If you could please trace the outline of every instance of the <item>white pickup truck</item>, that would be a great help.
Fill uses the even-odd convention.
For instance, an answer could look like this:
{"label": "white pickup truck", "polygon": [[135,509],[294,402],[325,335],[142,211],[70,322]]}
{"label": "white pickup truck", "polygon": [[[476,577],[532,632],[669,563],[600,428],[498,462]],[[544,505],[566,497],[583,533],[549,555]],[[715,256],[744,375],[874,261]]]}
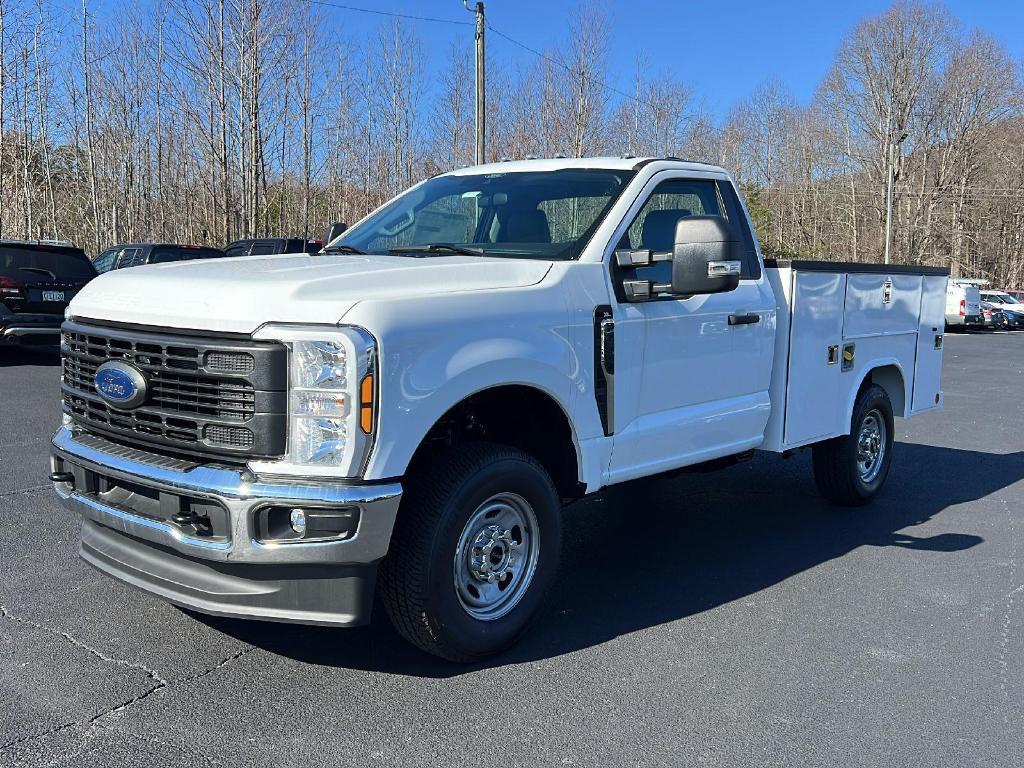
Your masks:
{"label": "white pickup truck", "polygon": [[[839,505],[863,505],[879,492],[891,467],[894,418],[941,407],[940,373],[947,274],[939,269],[763,259],[734,183],[721,168],[671,159],[596,158],[507,162],[454,171],[421,182],[331,241],[321,253],[156,265],[102,275],[74,297],[63,330],[63,424],[53,438],[52,481],[65,506],[82,515],[81,556],[105,573],[185,607],[212,614],[339,626],[364,624],[378,595],[401,635],[428,652],[456,661],[480,658],[512,644],[535,615],[559,568],[562,504],[611,485],[700,464],[724,464],[762,450],[782,453],[809,446],[820,492]],[[637,535],[645,535],[640,495]]]}

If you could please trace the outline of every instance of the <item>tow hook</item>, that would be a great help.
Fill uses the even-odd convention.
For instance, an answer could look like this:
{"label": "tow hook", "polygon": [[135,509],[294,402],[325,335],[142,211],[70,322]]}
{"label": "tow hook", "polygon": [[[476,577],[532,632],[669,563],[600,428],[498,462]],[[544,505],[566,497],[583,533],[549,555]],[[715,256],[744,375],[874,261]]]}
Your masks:
{"label": "tow hook", "polygon": [[207,517],[199,515],[191,511],[182,511],[172,516],[171,521],[181,527],[192,526],[198,535],[208,535],[212,533],[212,527],[210,519]]}

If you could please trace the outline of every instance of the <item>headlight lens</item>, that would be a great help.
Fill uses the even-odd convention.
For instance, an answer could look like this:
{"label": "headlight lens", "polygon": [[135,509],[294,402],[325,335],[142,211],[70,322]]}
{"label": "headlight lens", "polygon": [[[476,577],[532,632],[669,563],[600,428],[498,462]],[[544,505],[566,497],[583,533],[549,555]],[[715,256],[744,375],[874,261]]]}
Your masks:
{"label": "headlight lens", "polygon": [[261,339],[272,339],[285,343],[290,349],[288,455],[281,461],[253,461],[249,466],[256,472],[281,474],[356,477],[364,470],[374,436],[376,400],[376,342],[365,330],[354,327],[311,327],[265,326],[254,337]]}

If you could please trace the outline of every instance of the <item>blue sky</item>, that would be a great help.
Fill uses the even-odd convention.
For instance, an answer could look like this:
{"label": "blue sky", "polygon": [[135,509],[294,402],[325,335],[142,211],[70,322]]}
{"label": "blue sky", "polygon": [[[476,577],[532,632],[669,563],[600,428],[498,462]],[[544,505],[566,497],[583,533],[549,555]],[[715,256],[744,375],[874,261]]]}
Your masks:
{"label": "blue sky", "polygon": [[[644,48],[653,71],[673,70],[694,88],[695,94],[716,117],[723,117],[731,104],[748,95],[762,81],[775,76],[787,84],[800,102],[808,101],[830,64],[844,33],[862,17],[882,12],[891,3],[880,0],[762,0],[754,3],[749,0],[604,0],[612,25],[611,85],[627,91],[638,50]],[[535,49],[549,48],[565,38],[575,10],[579,7],[577,0],[486,0],[488,21],[501,31]],[[1024,0],[952,0],[945,3],[966,28],[981,27],[1000,39],[1014,57],[1024,61]],[[473,17],[462,8],[462,0],[336,0],[339,4],[470,22]],[[472,27],[410,21],[430,49],[433,65],[443,64],[452,41],[464,39],[466,47],[472,47]],[[358,37],[380,25],[380,16],[321,6],[321,12],[342,22],[346,36]],[[502,62],[530,59],[533,55],[492,34],[488,39],[489,50]]]}

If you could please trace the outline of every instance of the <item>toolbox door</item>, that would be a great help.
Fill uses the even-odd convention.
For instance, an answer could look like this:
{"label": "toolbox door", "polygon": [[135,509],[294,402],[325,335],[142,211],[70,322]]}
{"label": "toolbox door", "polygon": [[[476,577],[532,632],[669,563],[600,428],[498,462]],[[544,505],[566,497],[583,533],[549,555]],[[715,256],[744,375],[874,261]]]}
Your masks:
{"label": "toolbox door", "polygon": [[915,412],[936,407],[941,403],[940,381],[945,313],[946,286],[947,278],[943,276],[924,276],[923,281],[920,310],[920,322],[916,356],[911,410]]}
{"label": "toolbox door", "polygon": [[791,324],[784,442],[785,446],[795,446],[848,432],[846,408],[840,406],[840,353],[843,337],[844,304],[847,278],[845,274],[810,271],[805,272],[795,271],[794,276],[794,289]]}

